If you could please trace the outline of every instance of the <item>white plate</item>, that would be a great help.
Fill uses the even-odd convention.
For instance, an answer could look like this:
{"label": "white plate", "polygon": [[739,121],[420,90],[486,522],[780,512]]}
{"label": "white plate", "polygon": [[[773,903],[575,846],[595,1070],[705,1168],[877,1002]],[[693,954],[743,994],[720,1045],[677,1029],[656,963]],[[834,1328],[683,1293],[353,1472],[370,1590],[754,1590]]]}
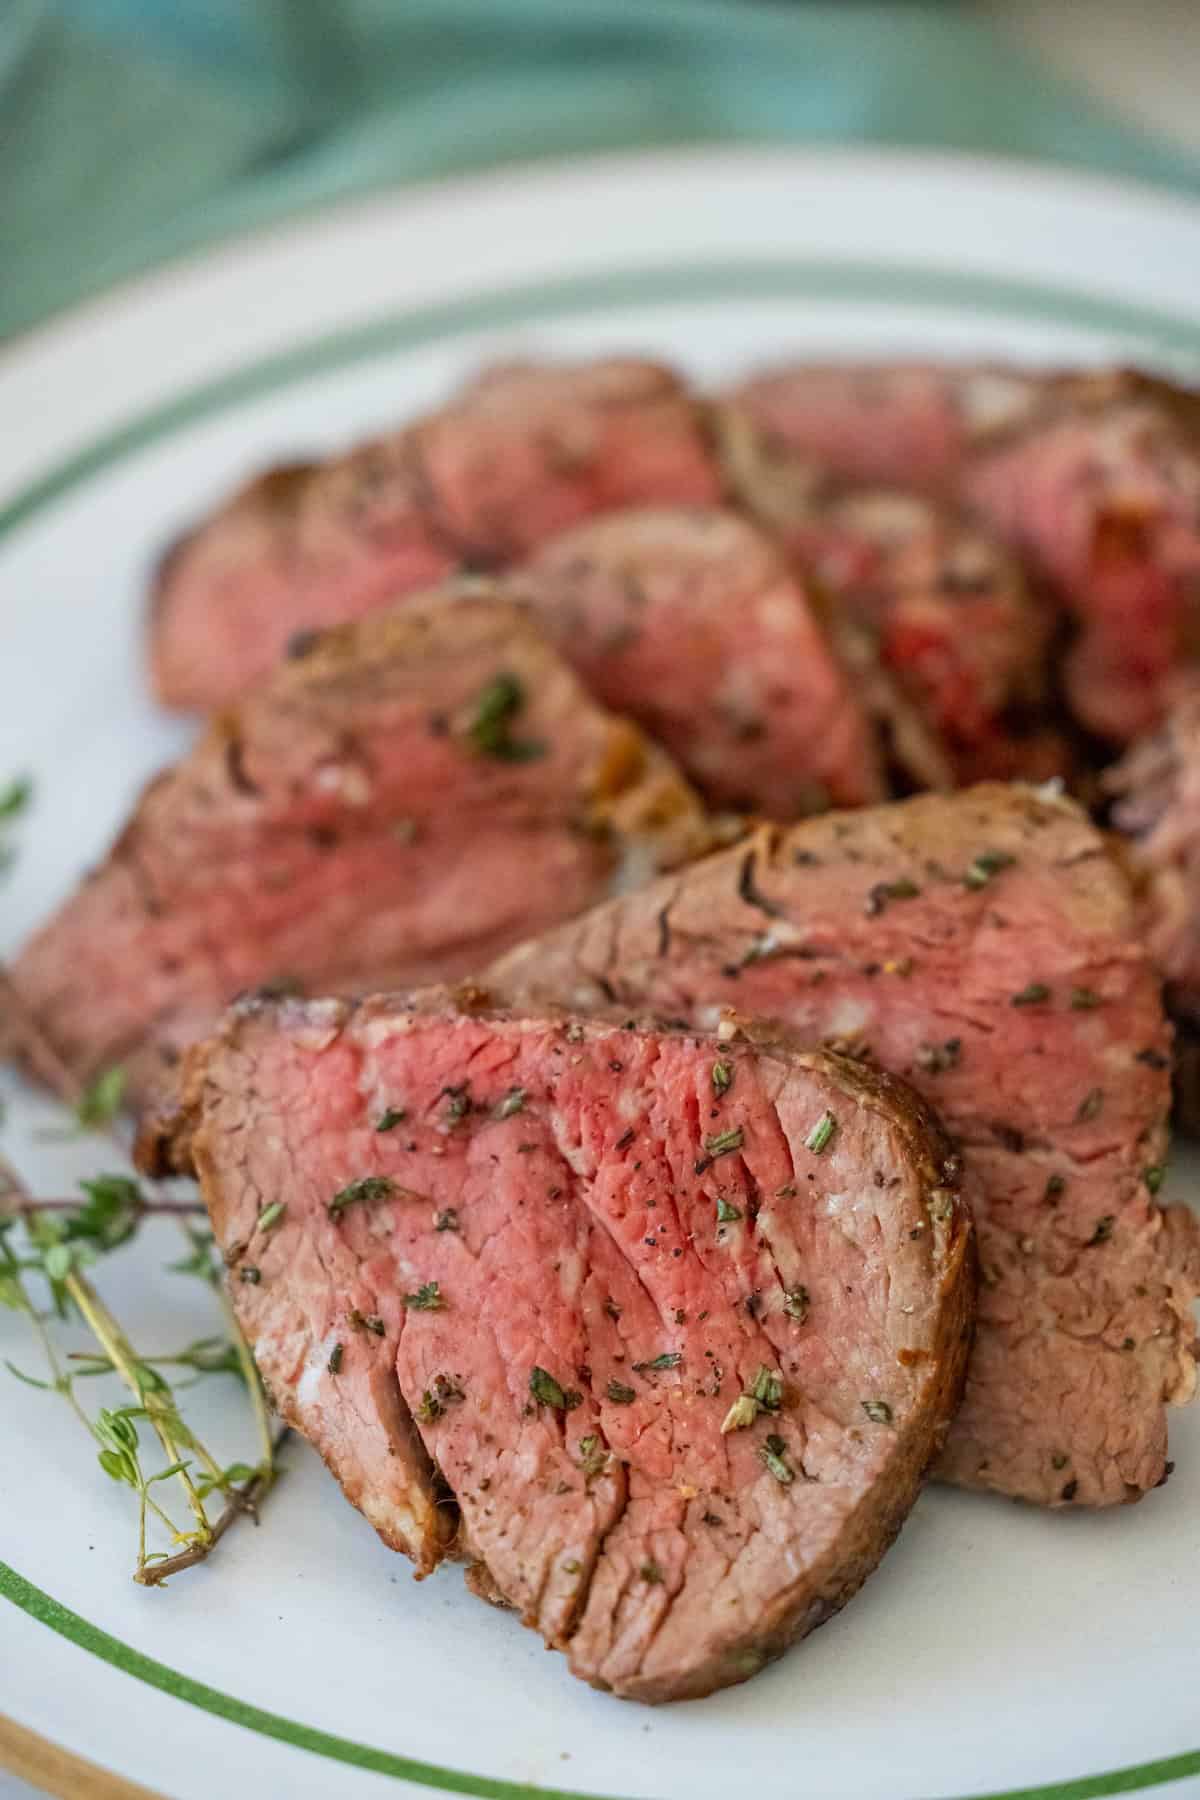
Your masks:
{"label": "white plate", "polygon": [[[28,767],[38,783],[15,874],[0,894],[0,954],[7,954],[99,853],[142,780],[188,736],[149,704],[141,675],[140,619],[146,572],[161,544],[243,474],[275,456],[339,443],[429,404],[483,358],[520,351],[651,350],[708,377],[781,352],[990,354],[1080,360],[1124,358],[1200,370],[1200,210],[1156,193],[1007,165],[925,157],[727,151],[581,163],[381,198],[168,270],[16,343],[0,361],[0,777]],[[494,1797],[529,1793],[706,1800],[730,1794],[876,1797],[970,1795],[1017,1789],[1066,1800],[1177,1781],[1175,1793],[1200,1793],[1200,1591],[1194,1525],[1200,1493],[1200,1415],[1173,1420],[1174,1481],[1130,1512],[1058,1517],[949,1491],[930,1491],[863,1596],[813,1639],[751,1684],[703,1703],[649,1713],[586,1690],[512,1620],[471,1600],[453,1571],[416,1586],[299,1445],[258,1533],[239,1525],[209,1566],[151,1593],[130,1584],[130,1497],[104,1481],[65,1407],[4,1377],[0,1468],[0,1710],[77,1753],[178,1800],[229,1791],[302,1797],[381,1794],[397,1783]],[[204,1293],[160,1272],[175,1243],[164,1223],[101,1277],[146,1345],[209,1325]],[[4,1148],[47,1192],[112,1159],[98,1143],[54,1148],[34,1135],[48,1108],[11,1086]],[[33,1364],[20,1319],[0,1313],[0,1354]],[[219,1436],[239,1415],[212,1383],[202,1399]]]}

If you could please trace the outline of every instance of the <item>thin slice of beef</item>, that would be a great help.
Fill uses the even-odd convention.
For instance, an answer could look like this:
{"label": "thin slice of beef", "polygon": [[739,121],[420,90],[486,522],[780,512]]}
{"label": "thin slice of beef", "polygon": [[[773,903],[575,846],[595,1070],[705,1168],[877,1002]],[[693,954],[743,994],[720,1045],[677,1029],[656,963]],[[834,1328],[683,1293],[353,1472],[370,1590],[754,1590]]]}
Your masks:
{"label": "thin slice of beef", "polygon": [[62,1057],[82,1078],[155,1047],[130,1069],[130,1093],[151,1081],[159,1058],[204,1030],[238,991],[269,984],[297,990],[356,991],[379,983],[453,978],[513,942],[594,902],[622,880],[637,881],[696,852],[709,841],[702,809],[669,760],[630,724],[595,705],[520,608],[478,597],[452,608],[402,608],[332,631],[238,707],[220,714],[191,753],[150,787],[104,863],[27,946],[12,971],[17,988]]}
{"label": "thin slice of beef", "polygon": [[[989,532],[953,506],[902,488],[858,488],[792,461],[778,462],[757,434],[731,414],[724,422],[722,447],[727,473],[740,500],[779,537],[793,560],[825,600],[826,625],[852,667],[878,665],[876,702],[891,742],[892,757],[910,787],[942,788],[990,778],[1044,780],[1069,771],[1068,743],[1047,717],[1047,688],[1053,609],[1034,599],[1014,556]],[[909,714],[906,729],[897,701]]]}
{"label": "thin slice of beef", "polygon": [[576,365],[515,365],[492,371],[435,415],[327,461],[289,465],[256,479],[174,546],[159,567],[151,621],[150,665],[157,694],[171,706],[205,710],[227,702],[273,666],[291,642],[428,586],[464,565],[489,569],[518,558],[545,538],[598,511],[643,502],[704,503],[718,498],[719,480],[695,407],[675,375],[651,363],[613,359]]}
{"label": "thin slice of beef", "polygon": [[970,503],[1023,556],[1074,617],[1077,633],[1065,667],[1066,695],[1079,722],[1101,737],[1123,743],[1161,720],[1172,674],[1200,636],[1200,407],[1195,396],[1128,370],[1048,375],[996,367],[900,365],[889,367],[795,366],[764,373],[740,387],[726,402],[738,430],[751,432],[776,466],[824,471],[856,482],[920,487]]}
{"label": "thin slice of beef", "polygon": [[805,590],[769,537],[735,514],[715,508],[650,508],[611,513],[553,538],[509,579],[512,593],[534,607],[545,630],[599,700],[636,718],[676,759],[710,802],[787,820],[834,804],[855,805],[883,798],[883,780],[870,722],[854,687],[813,615]]}
{"label": "thin slice of beef", "polygon": [[1200,1029],[1200,674],[1190,674],[1177,682],[1173,706],[1163,727],[1137,743],[1103,777],[1104,790],[1113,801],[1112,822],[1123,835],[1139,887],[1142,930],[1146,943],[1167,981],[1170,1005],[1193,1032]]}
{"label": "thin slice of beef", "polygon": [[595,911],[505,958],[482,980],[500,997],[643,1007],[706,1026],[724,1004],[780,1022],[812,1041],[835,1044],[908,1079],[935,1104],[979,1183],[981,1308],[965,1403],[939,1468],[944,1479],[1048,1504],[1105,1505],[1138,1498],[1164,1477],[1167,1442],[1164,1403],[1188,1400],[1195,1389],[1193,1216],[1157,1204],[1166,1150],[1170,1037],[1155,969],[1138,937],[1130,887],[1102,837],[1072,803],[1027,788],[987,786],[774,829]]}
{"label": "thin slice of beef", "polygon": [[729,1031],[709,1038],[625,1022],[481,1013],[437,995],[405,1001],[244,1004],[188,1059],[179,1114],[144,1135],[142,1158],[199,1174],[239,1317],[279,1408],[312,1440],[378,1531],[427,1569],[456,1547],[487,1567],[473,1585],[510,1603],[587,1680],[626,1697],[654,1701],[699,1695],[746,1678],[834,1611],[857,1589],[899,1529],[956,1404],[969,1340],[973,1272],[967,1211],[957,1196],[957,1163],[930,1112],[906,1089],[843,1058]]}

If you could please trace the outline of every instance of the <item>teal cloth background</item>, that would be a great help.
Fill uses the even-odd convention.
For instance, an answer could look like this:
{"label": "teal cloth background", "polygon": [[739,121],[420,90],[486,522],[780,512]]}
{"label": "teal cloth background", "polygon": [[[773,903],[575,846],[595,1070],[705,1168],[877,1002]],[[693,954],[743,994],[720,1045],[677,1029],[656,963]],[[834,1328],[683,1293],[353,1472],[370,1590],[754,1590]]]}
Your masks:
{"label": "teal cloth background", "polygon": [[851,141],[949,147],[1053,159],[1200,187],[1197,161],[1120,124],[949,4],[723,0],[0,0],[0,335],[128,274],[203,242],[371,187],[513,160],[626,147],[710,141]]}

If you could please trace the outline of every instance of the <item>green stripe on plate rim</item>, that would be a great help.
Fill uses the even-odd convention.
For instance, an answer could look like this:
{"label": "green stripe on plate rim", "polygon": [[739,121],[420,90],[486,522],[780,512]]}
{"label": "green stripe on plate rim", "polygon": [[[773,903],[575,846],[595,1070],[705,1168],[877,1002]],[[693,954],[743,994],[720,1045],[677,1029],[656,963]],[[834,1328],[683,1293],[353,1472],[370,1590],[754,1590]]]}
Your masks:
{"label": "green stripe on plate rim", "polygon": [[[630,269],[523,285],[391,313],[359,326],[317,338],[185,392],[96,439],[24,488],[0,513],[0,537],[9,534],[100,472],[182,429],[291,384],[378,356],[479,330],[623,307],[776,299],[839,300],[893,307],[898,304],[1066,325],[1121,335],[1137,341],[1148,351],[1200,359],[1200,323],[1161,310],[1058,287],[974,273],[875,262],[775,260]],[[525,1785],[427,1763],[337,1736],[254,1706],[176,1671],[90,1623],[0,1561],[0,1595],[61,1636],[122,1672],[212,1715],[318,1756],[438,1790],[501,1800],[604,1800],[578,1792]],[[974,1796],[972,1800],[1095,1800],[1154,1787],[1200,1773],[1200,1750],[1060,1783]]]}
{"label": "green stripe on plate rim", "polygon": [[[139,1651],[75,1613],[0,1560],[0,1595],[64,1638],[121,1671],[169,1695],[223,1719],[292,1746],[338,1762],[448,1792],[506,1800],[604,1800],[578,1791],[521,1784],[431,1764],[343,1738],[260,1708],[191,1678]],[[976,1796],[972,1800],[1093,1800],[1165,1784],[1200,1772],[1200,1750],[1165,1759],[1061,1783]]]}
{"label": "green stripe on plate rim", "polygon": [[325,334],[177,395],[94,440],[25,487],[0,512],[1,538],[101,471],[185,427],[288,385],[397,350],[410,349],[474,331],[622,307],[780,299],[851,302],[892,308],[898,304],[1087,328],[1132,339],[1148,352],[1200,360],[1200,321],[1148,306],[1061,287],[967,271],[943,270],[908,264],[837,260],[776,259],[634,267],[600,274],[544,280],[392,312],[346,330]]}

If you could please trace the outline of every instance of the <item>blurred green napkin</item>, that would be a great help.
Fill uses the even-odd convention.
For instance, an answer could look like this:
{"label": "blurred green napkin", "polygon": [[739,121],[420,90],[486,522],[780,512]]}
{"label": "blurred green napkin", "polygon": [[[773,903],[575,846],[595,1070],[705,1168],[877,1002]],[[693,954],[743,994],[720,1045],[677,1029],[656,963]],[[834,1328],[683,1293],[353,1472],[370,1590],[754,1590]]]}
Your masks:
{"label": "blurred green napkin", "polygon": [[203,242],[369,187],[514,160],[617,148],[720,140],[853,141],[957,148],[1050,158],[1163,181],[1200,184],[1197,161],[1118,123],[949,4],[710,0],[0,0],[0,334],[11,332],[120,277]]}

